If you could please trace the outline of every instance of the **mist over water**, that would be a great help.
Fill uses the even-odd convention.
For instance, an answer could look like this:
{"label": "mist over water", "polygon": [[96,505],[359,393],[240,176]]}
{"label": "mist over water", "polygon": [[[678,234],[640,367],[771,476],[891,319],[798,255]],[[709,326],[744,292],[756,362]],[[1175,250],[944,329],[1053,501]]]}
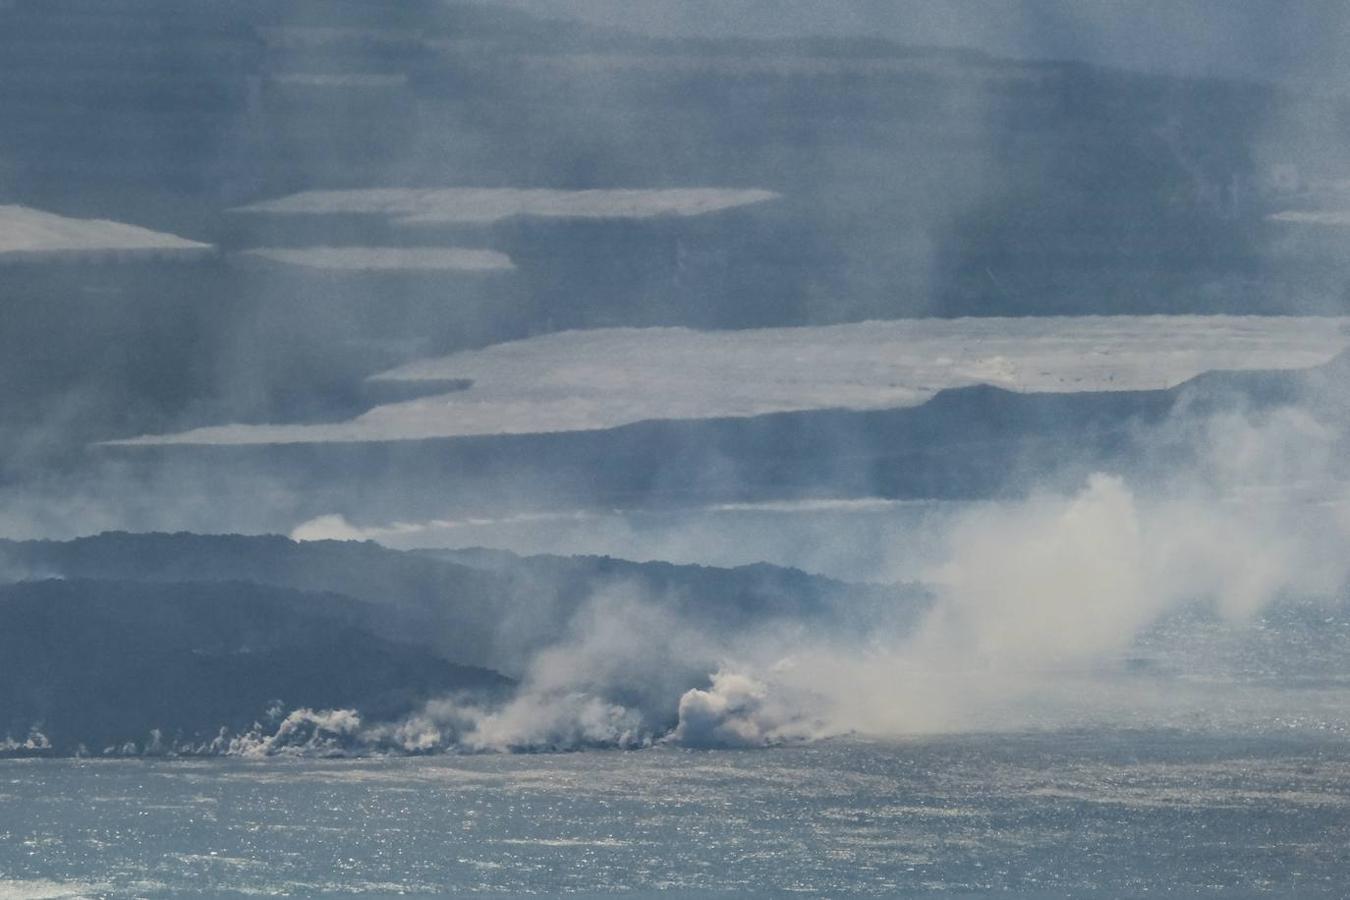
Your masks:
{"label": "mist over water", "polygon": [[[927,592],[918,605],[896,585],[864,619],[862,631],[781,620],[738,622],[675,614],[666,600],[636,584],[616,586],[583,601],[561,634],[546,640],[519,671],[520,689],[509,703],[491,708],[439,699],[392,728],[381,726],[351,734],[366,751],[565,749],[592,746],[641,747],[668,742],[690,746],[762,746],[851,734],[880,735],[1075,727],[1122,727],[1144,723],[1215,730],[1301,728],[1344,733],[1347,724],[1335,701],[1348,674],[1344,666],[1308,655],[1313,632],[1342,620],[1349,565],[1342,550],[1350,533],[1346,491],[1334,477],[1336,436],[1295,409],[1258,420],[1226,413],[1207,422],[1201,432],[1209,446],[1195,471],[1173,471],[1158,490],[1133,486],[1120,476],[1097,473],[1072,494],[1035,493],[1024,501],[966,505],[924,522],[929,548],[924,560],[911,559],[912,576]],[[1259,678],[1239,657],[1273,630],[1281,648]],[[862,533],[878,520],[857,515],[830,524]],[[897,526],[887,537],[901,543],[913,532]]]}
{"label": "mist over water", "polygon": [[[1034,491],[1025,499],[925,508],[841,501],[757,509],[758,544],[788,554],[802,532],[775,526],[774,518],[822,515],[831,540],[811,544],[821,570],[863,580],[920,582],[927,592],[919,608],[899,588],[866,616],[869,628],[847,635],[776,623],[729,628],[670,616],[663,601],[634,586],[588,600],[565,633],[524,668],[520,697],[503,710],[484,711],[437,701],[407,723],[406,746],[514,749],[595,745],[642,746],[657,742],[754,746],[853,733],[887,735],[952,731],[1156,723],[1216,728],[1268,728],[1301,707],[1314,728],[1345,729],[1333,697],[1346,672],[1313,663],[1298,627],[1280,618],[1291,608],[1324,611],[1327,627],[1344,615],[1350,504],[1338,465],[1339,434],[1297,407],[1262,415],[1226,412],[1186,426],[1188,443],[1201,449],[1190,467],[1171,469],[1153,485],[1100,472],[1069,493]],[[455,539],[460,526],[491,534],[491,525],[440,523],[360,532],[338,517],[310,522],[296,531],[297,538]],[[1253,641],[1282,627],[1286,657],[1257,680],[1213,643]],[[667,526],[645,548],[650,555],[701,558],[698,540]],[[587,516],[544,519],[586,529]],[[690,518],[696,536],[716,510]],[[602,527],[580,542],[614,540]],[[1332,694],[1299,691],[1310,678]],[[1188,667],[1177,653],[1206,661]],[[691,675],[707,683],[682,690]]]}
{"label": "mist over water", "polygon": [[0,898],[220,894],[705,893],[1338,896],[1343,887],[1350,682],[1350,91],[1345,7],[1329,0],[1071,2],[520,0],[231,0],[0,0]]}

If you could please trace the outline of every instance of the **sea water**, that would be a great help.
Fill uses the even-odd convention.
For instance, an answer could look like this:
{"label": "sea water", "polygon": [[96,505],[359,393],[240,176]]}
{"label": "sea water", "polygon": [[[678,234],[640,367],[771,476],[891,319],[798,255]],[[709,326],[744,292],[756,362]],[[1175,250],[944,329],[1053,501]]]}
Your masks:
{"label": "sea water", "polygon": [[1350,744],[1344,737],[1305,731],[1252,735],[1099,729],[868,742],[854,739],[748,751],[653,750],[350,760],[12,760],[0,762],[0,898],[292,895],[389,896],[669,893],[675,896],[997,895],[1006,897],[1345,896],[1350,887]]}

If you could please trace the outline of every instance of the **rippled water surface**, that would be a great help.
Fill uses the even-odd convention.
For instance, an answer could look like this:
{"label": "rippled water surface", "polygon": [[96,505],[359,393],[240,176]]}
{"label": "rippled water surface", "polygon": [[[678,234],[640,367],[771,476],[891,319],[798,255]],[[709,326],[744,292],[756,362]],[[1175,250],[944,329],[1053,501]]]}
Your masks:
{"label": "rippled water surface", "polygon": [[1101,731],[961,737],[880,743],[847,742],[743,752],[659,750],[552,755],[325,761],[19,760],[0,762],[0,898],[270,894],[439,895],[483,890],[499,894],[644,892],[829,895],[938,893],[1028,896],[1343,896],[1350,879],[1350,745],[1342,738],[1308,735],[1243,738],[1173,732]]}

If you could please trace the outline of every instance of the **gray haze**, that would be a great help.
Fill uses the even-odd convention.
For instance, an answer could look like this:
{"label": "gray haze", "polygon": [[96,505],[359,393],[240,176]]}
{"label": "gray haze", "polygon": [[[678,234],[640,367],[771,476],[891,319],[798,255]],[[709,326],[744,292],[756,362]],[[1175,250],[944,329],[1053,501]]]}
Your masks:
{"label": "gray haze", "polygon": [[1350,23],[1344,4],[1326,0],[1228,2],[1224,0],[1139,0],[1123,3],[1065,0],[844,0],[749,0],[733,3],[698,0],[676,3],[647,0],[507,0],[509,4],[543,15],[577,16],[596,24],[660,36],[795,38],[814,36],[885,39],[905,44],[968,48],[1015,58],[1076,60],[1152,72],[1278,80],[1340,81],[1348,75],[1343,49]]}
{"label": "gray haze", "polygon": [[[1261,731],[1291,708],[1304,727],[1344,730],[1339,642],[1345,603],[1350,349],[1350,110],[1344,5],[1328,3],[434,2],[17,0],[0,7],[0,518],[9,641],[6,752],[292,754],[766,745],[848,735],[1147,723]],[[159,701],[130,702],[144,667],[182,675]],[[120,535],[56,544],[106,531],[282,534],[296,539]],[[65,695],[46,691],[45,666],[71,666]],[[582,561],[491,552],[595,554]]]}
{"label": "gray haze", "polygon": [[[1346,256],[1335,221],[1348,199],[1339,4],[672,4],[402,4],[396,14],[368,3],[191,5],[162,30],[165,4],[60,1],[6,6],[0,201],[16,209],[119,222],[211,246],[207,252],[55,249],[6,254],[1,483],[6,534],[64,536],[115,527],[285,532],[317,516],[340,514],[362,526],[456,518],[492,506],[582,508],[788,500],[802,496],[971,497],[1024,488],[1063,468],[1082,476],[1109,449],[1075,437],[1087,458],[1067,467],[1022,450],[1024,434],[997,433],[959,477],[939,453],[891,466],[896,430],[873,419],[790,426],[786,437],[690,436],[676,453],[654,456],[636,443],[519,438],[505,454],[460,445],[218,453],[112,450],[101,442],[232,425],[295,426],[342,423],[373,409],[466,385],[368,380],[430,358],[569,329],[675,326],[709,329],[819,325],[901,317],[1191,313],[1340,315],[1346,308]],[[498,220],[267,212],[270,202],[311,189],[463,188],[769,191],[775,199],[698,215],[584,219],[523,215]],[[760,486],[762,449],[788,446],[790,471]],[[1037,412],[1067,431],[1120,410]],[[953,440],[972,411],[930,409]],[[579,475],[597,452],[611,461]]]}

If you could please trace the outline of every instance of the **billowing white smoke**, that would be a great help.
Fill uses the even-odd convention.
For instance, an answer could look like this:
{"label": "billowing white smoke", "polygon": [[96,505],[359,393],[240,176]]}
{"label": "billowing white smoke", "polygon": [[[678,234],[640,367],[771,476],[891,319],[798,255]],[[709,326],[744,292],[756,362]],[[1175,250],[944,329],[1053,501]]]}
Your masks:
{"label": "billowing white smoke", "polygon": [[393,726],[376,729],[367,736],[375,746],[399,751],[421,753],[454,749],[473,752],[496,751],[554,751],[609,747],[631,749],[652,745],[653,728],[638,711],[585,692],[542,694],[527,690],[502,708],[490,708],[444,699],[429,703],[420,712]]}
{"label": "billowing white smoke", "polygon": [[50,750],[52,746],[50,741],[39,726],[35,725],[29,729],[27,737],[21,740],[13,738],[12,735],[7,735],[4,739],[0,739],[0,755],[44,752]]}
{"label": "billowing white smoke", "polygon": [[1208,605],[1232,625],[1243,625],[1279,596],[1336,597],[1350,575],[1350,508],[1345,490],[1329,477],[1334,435],[1302,412],[1290,410],[1259,424],[1237,415],[1212,418],[1205,425],[1207,456],[1201,475],[1170,483],[1161,495],[1138,496],[1121,478],[1098,474],[1073,496],[1038,497],[1010,507],[985,507],[961,517],[948,535],[946,560],[928,575],[939,600],[916,632],[865,648],[825,644],[796,652],[794,664],[770,679],[770,690],[807,690],[825,698],[825,732],[909,733],[927,731],[1020,727],[1136,715],[1166,698],[1144,697],[1113,678],[1143,631],[1187,604]]}
{"label": "billowing white smoke", "polygon": [[532,656],[513,699],[494,707],[456,697],[437,700],[402,722],[365,728],[351,713],[293,712],[274,735],[234,738],[230,753],[331,752],[351,744],[368,751],[518,751],[673,744],[701,747],[761,746],[845,733],[890,734],[1068,725],[1096,721],[1150,722],[1175,687],[1126,677],[1126,662],[1143,634],[1166,616],[1193,605],[1209,608],[1237,627],[1282,595],[1336,597],[1350,573],[1350,502],[1333,478],[1337,436],[1300,410],[1284,410],[1258,421],[1242,415],[1213,416],[1182,440],[1207,449],[1199,467],[1142,493],[1116,475],[1094,474],[1077,492],[978,507],[956,518],[945,537],[945,553],[925,576],[937,598],[918,626],[901,632],[880,625],[866,641],[776,621],[741,627],[677,615],[669,598],[648,596],[636,587],[614,587],[589,599],[555,643]]}
{"label": "billowing white smoke", "polygon": [[870,646],[826,641],[782,648],[793,664],[719,673],[711,690],[686,693],[674,738],[699,743],[769,743],[789,737],[857,732],[887,734],[1071,724],[1086,721],[1145,721],[1174,698],[1156,696],[1159,689],[1120,678],[1122,665],[1146,629],[1188,604],[1206,605],[1238,628],[1280,596],[1335,597],[1350,576],[1350,496],[1334,476],[1336,434],[1299,409],[1285,409],[1259,421],[1237,413],[1210,417],[1188,443],[1204,448],[1199,467],[1144,495],[1118,477],[1099,474],[1070,496],[1039,496],[1011,506],[981,506],[958,518],[947,535],[945,558],[926,575],[938,599],[918,629],[903,635],[876,635]]}
{"label": "billowing white smoke", "polygon": [[354,710],[336,710],[316,711],[309,709],[297,709],[283,719],[275,732],[268,734],[259,724],[244,734],[228,738],[223,735],[213,750],[227,755],[255,758],[280,755],[313,756],[341,755],[364,749],[362,722],[360,715]]}
{"label": "billowing white smoke", "polygon": [[679,620],[659,598],[645,597],[637,587],[614,587],[591,598],[573,619],[559,641],[534,656],[514,697],[501,707],[488,708],[453,700],[431,702],[418,714],[380,735],[380,740],[413,752],[450,748],[475,751],[551,750],[606,746],[631,748],[650,745],[669,731],[677,711],[678,697],[688,686],[718,664],[723,645],[718,636]]}
{"label": "billowing white smoke", "polygon": [[[747,675],[720,669],[713,675],[709,689],[690,689],[681,697],[678,708],[678,724],[668,737],[669,742],[692,747],[756,747],[803,740],[825,733],[828,723],[816,717],[822,712],[820,696],[791,690],[770,691],[766,684]],[[774,667],[778,672],[790,666],[790,661]]]}

